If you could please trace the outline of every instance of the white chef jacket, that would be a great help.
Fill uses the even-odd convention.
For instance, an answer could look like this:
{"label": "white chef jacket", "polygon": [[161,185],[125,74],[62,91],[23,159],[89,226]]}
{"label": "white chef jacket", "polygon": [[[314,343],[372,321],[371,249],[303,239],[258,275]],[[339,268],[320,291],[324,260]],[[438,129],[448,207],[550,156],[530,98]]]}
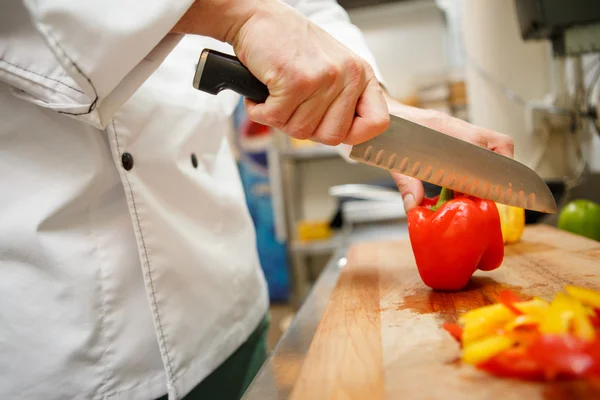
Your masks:
{"label": "white chef jacket", "polygon": [[[227,45],[208,38],[167,33],[193,1],[134,1],[2,0],[0,10],[0,399],[153,399],[168,393],[171,400],[181,398],[216,368],[245,341],[268,310],[268,293],[256,251],[254,230],[226,134],[238,96],[231,91],[212,96],[193,89],[192,80],[198,56],[205,46],[233,53]],[[332,0],[289,0],[290,3],[376,67],[359,30],[349,23],[348,15]]]}

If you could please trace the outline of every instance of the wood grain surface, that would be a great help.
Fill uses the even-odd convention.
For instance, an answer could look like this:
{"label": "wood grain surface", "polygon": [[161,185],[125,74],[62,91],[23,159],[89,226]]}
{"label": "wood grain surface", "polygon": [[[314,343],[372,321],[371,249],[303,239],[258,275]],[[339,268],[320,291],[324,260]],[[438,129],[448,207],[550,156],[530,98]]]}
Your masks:
{"label": "wood grain surface", "polygon": [[349,250],[348,261],[331,296],[291,395],[291,399],[367,399],[371,400],[406,399],[491,399],[600,399],[600,388],[581,382],[567,382],[544,384],[497,378],[460,363],[459,345],[440,326],[445,322],[453,322],[464,312],[493,302],[500,289],[509,288],[524,296],[538,296],[549,300],[568,283],[600,290],[600,243],[557,230],[549,225],[527,226],[520,243],[506,246],[505,260],[500,268],[491,272],[478,271],[466,289],[455,293],[436,292],[425,286],[419,278],[409,241],[373,242],[356,245]]}

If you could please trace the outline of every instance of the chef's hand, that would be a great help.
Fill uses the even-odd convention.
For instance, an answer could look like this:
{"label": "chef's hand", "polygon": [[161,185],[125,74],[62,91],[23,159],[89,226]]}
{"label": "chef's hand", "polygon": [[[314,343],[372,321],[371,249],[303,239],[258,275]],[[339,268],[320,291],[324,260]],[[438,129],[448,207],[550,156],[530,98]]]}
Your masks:
{"label": "chef's hand", "polygon": [[[514,143],[511,137],[491,130],[478,127],[462,120],[441,112],[411,107],[394,100],[386,92],[385,97],[391,114],[404,118],[447,134],[486,148],[512,158],[514,154]],[[403,197],[405,210],[409,211],[420,204],[424,197],[424,187],[420,180],[393,172],[392,176]]]}
{"label": "chef's hand", "polygon": [[270,95],[264,104],[257,104],[247,99],[245,101],[249,117],[256,122],[274,127],[297,139],[308,139],[328,145],[355,144],[365,141],[383,132],[389,123],[389,115],[381,88],[370,66],[362,59],[294,9],[280,2],[267,1],[263,3],[233,38],[233,45],[237,56],[257,78],[267,85]]}
{"label": "chef's hand", "polygon": [[[196,14],[183,19],[174,30],[186,33],[194,30],[195,21],[202,18],[212,27],[212,37],[231,43],[238,58],[260,81],[267,85],[270,95],[264,104],[258,104],[246,99],[246,107],[250,120],[276,128],[295,138],[307,139],[329,145],[361,143],[383,132],[389,124],[389,115],[382,90],[370,66],[362,59],[293,8],[277,0],[237,0],[219,11],[217,5],[226,5],[227,0],[196,2],[190,12],[197,8]],[[207,13],[212,6],[214,10],[213,21]],[[211,27],[197,27],[206,31]]]}

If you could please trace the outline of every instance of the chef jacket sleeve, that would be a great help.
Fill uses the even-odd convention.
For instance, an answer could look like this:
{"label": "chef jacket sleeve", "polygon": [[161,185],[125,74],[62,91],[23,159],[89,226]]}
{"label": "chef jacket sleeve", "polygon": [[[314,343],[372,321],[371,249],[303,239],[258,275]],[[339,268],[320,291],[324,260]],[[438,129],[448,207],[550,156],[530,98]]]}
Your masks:
{"label": "chef jacket sleeve", "polygon": [[71,1],[67,0],[3,0],[0,8],[0,79],[11,85],[14,95],[103,129],[116,111],[158,67],[183,36],[168,32],[186,12],[193,0],[150,1],[134,0]]}
{"label": "chef jacket sleeve", "polygon": [[[376,77],[383,86],[385,86],[385,82],[374,57],[370,51],[364,36],[360,29],[352,23],[347,12],[334,0],[286,0],[285,2],[299,11],[316,24],[326,31],[340,42],[366,61],[372,68]],[[347,161],[354,164],[356,161],[350,159],[349,156],[351,149],[350,145],[341,144],[336,147],[340,155]]]}

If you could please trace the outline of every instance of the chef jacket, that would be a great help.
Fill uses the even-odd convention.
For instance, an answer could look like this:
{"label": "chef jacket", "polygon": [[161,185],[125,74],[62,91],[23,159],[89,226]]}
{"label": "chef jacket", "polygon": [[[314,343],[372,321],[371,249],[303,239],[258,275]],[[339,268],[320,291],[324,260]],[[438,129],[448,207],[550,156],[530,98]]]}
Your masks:
{"label": "chef jacket", "polygon": [[[202,36],[169,34],[169,30],[182,16],[193,1],[131,1],[2,0],[0,10],[0,399],[152,399],[168,393],[170,399],[180,399],[215,369],[245,341],[268,310],[268,293],[256,250],[254,229],[226,133],[239,97],[231,91],[212,96],[193,89],[192,82],[200,50],[207,47],[232,53],[230,46]],[[289,0],[291,4],[369,62],[379,75],[362,35],[335,0]]]}

